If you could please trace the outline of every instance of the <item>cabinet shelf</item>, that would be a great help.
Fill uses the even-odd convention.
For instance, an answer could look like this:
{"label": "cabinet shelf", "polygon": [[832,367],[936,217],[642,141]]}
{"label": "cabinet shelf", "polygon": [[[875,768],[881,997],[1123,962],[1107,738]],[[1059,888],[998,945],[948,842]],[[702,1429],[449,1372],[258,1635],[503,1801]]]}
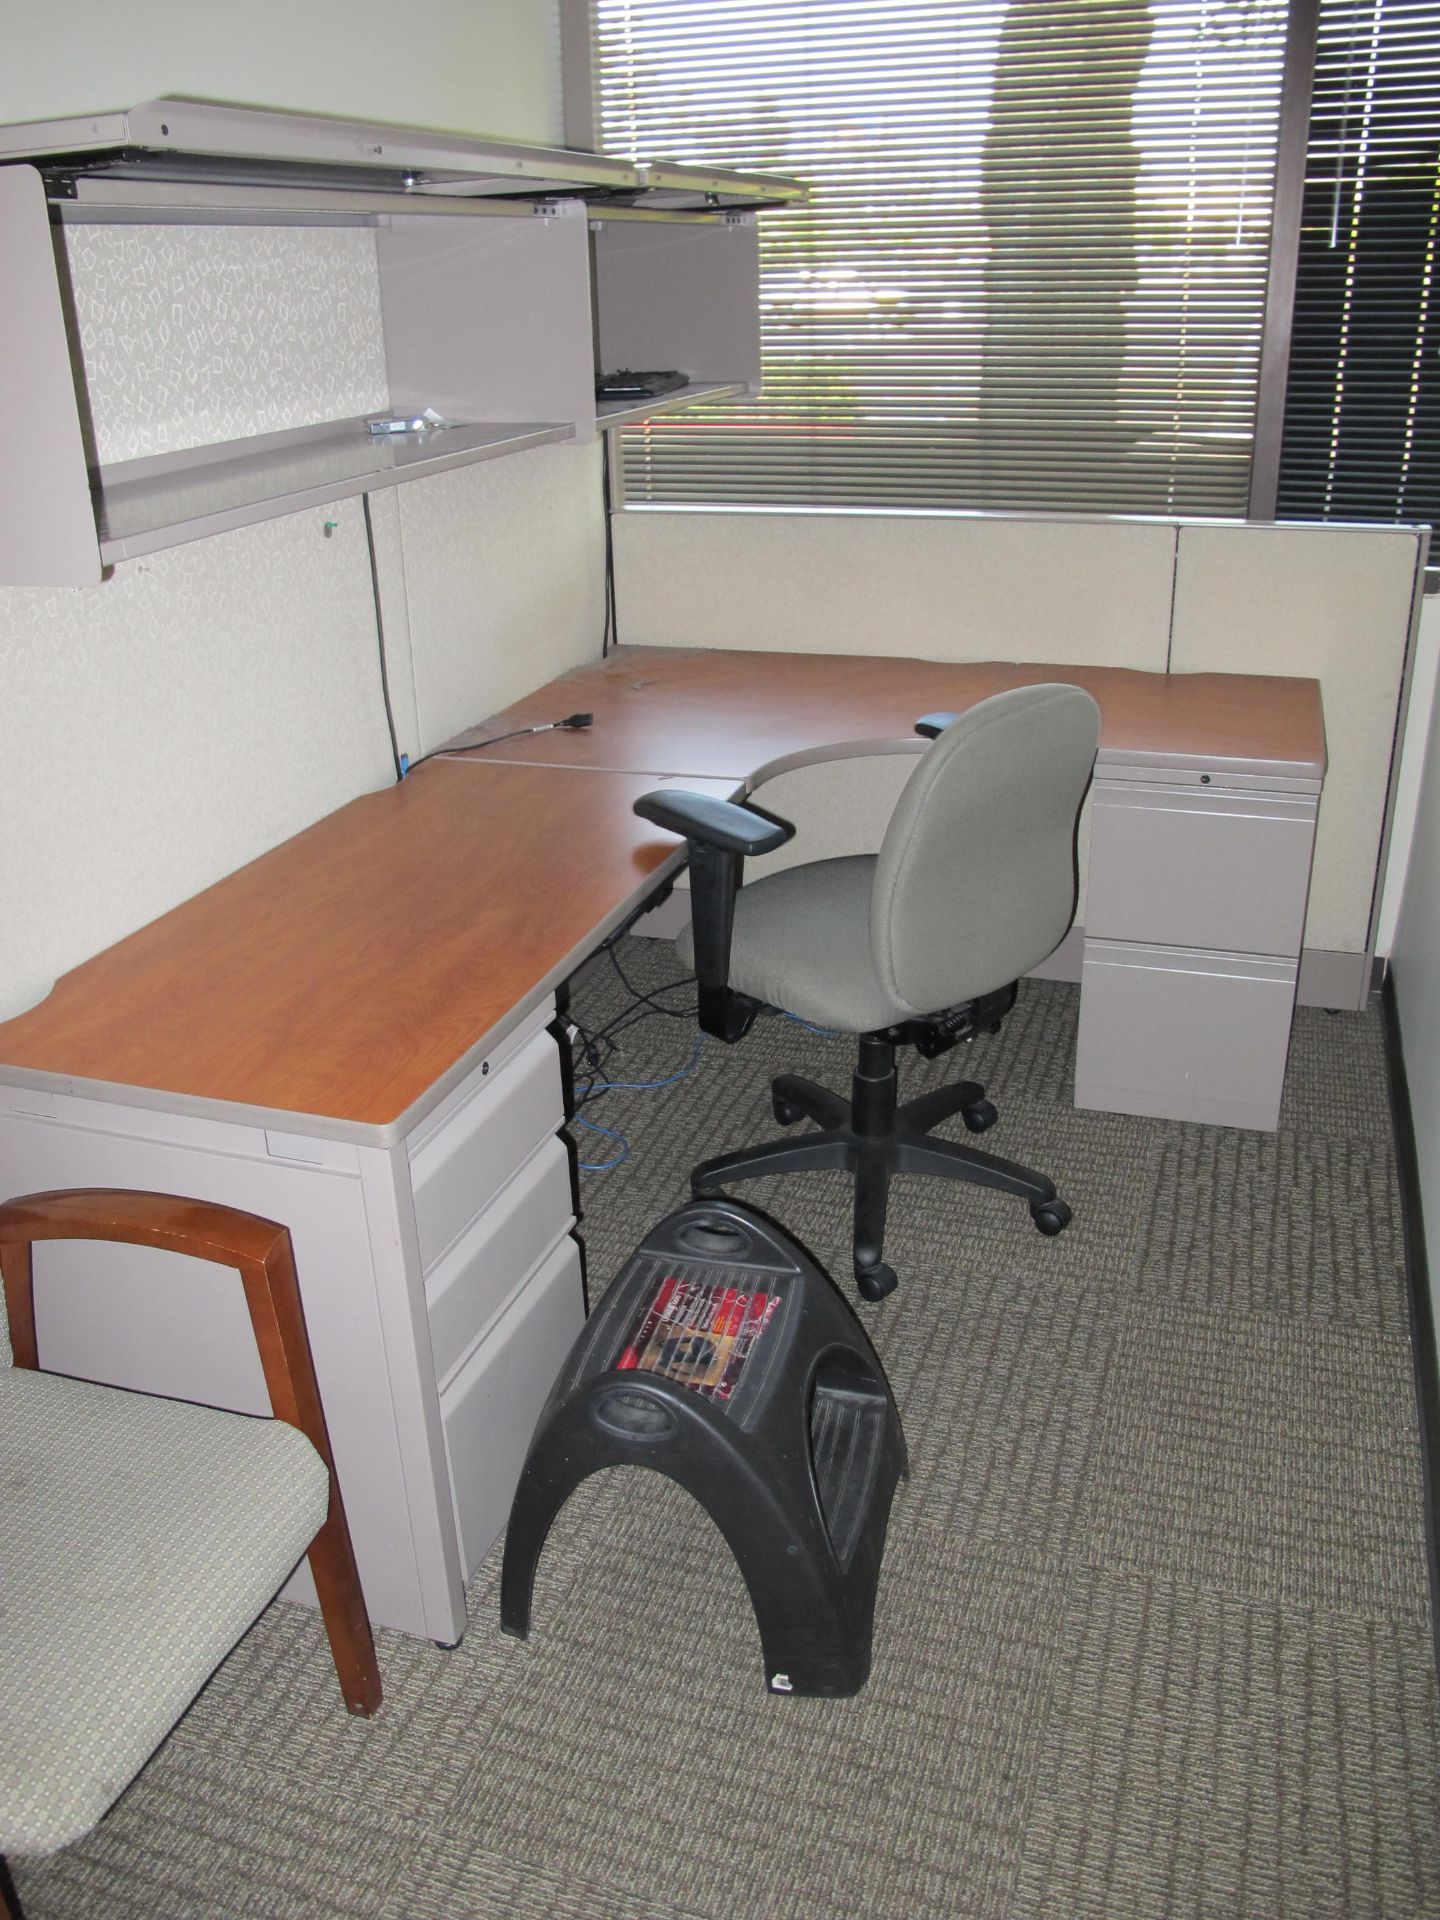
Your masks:
{"label": "cabinet shelf", "polygon": [[654,397],[598,399],[596,405],[597,425],[603,430],[639,423],[656,414],[671,410],[719,400],[747,391],[745,384],[737,381],[721,382],[690,381],[683,387]]}
{"label": "cabinet shelf", "polygon": [[[107,566],[199,538],[555,441],[592,442],[599,431],[760,387],[757,227],[752,207],[804,197],[796,182],[664,164],[645,168],[609,158],[305,116],[163,99],[123,113],[0,128],[0,248],[8,269],[0,288],[0,408],[24,457],[0,463],[0,585],[94,586]],[[173,227],[360,226],[371,230],[387,410],[474,423],[379,439],[357,417],[93,468],[86,444],[99,440],[75,310],[62,284],[69,230],[113,224]],[[706,370],[672,394],[596,403],[596,372],[630,366]],[[374,371],[311,409],[308,391],[268,417],[294,420],[349,408],[380,385]],[[284,313],[234,326],[237,354],[258,338],[283,365]],[[175,248],[205,264],[206,248],[182,235]],[[173,437],[191,437],[186,419],[173,420]],[[143,235],[135,251],[164,250]]]}
{"label": "cabinet shelf", "polygon": [[101,469],[94,484],[101,564],[108,564],[303,509],[575,436],[573,426],[552,421],[460,424],[403,434],[371,436],[362,417],[132,460]]}

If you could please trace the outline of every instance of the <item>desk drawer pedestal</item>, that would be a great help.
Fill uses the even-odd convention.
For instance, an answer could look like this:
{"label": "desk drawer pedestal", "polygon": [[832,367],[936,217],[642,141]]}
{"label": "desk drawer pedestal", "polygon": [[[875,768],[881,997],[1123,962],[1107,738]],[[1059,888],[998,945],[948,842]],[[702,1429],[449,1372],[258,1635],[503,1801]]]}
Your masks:
{"label": "desk drawer pedestal", "polygon": [[558,1045],[552,1033],[533,1019],[465,1080],[406,1142],[434,1382],[462,1577],[467,1582],[504,1525],[533,1424],[557,1370],[585,1319],[580,1250],[570,1231],[576,1220],[570,1156],[558,1134],[566,1119]]}
{"label": "desk drawer pedestal", "polygon": [[1272,1131],[1278,1125],[1305,914],[1318,801],[1316,792],[1284,789],[1267,776],[1194,775],[1190,780],[1161,781],[1117,776],[1094,782],[1075,1090],[1077,1107]]}
{"label": "desk drawer pedestal", "polygon": [[534,1427],[554,1381],[585,1321],[580,1250],[568,1234],[548,1255],[442,1392],[441,1409],[462,1559],[467,1578],[484,1557],[505,1524]]}

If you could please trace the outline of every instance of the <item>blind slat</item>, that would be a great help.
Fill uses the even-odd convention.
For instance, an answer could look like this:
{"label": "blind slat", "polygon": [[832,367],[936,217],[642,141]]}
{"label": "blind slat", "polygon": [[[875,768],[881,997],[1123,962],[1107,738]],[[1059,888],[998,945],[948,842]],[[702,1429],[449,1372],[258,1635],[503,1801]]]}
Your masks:
{"label": "blind slat", "polygon": [[1440,513],[1440,322],[1435,303],[1440,203],[1440,7],[1435,0],[1324,0],[1315,69],[1277,505],[1281,518],[1434,521]]}
{"label": "blind slat", "polygon": [[913,501],[960,507],[1011,504],[1017,488],[1082,511],[1171,507],[1181,494],[1197,513],[1243,513],[1267,264],[1271,179],[1285,23],[1285,0],[1246,0],[1220,18],[1204,0],[1012,0],[1007,4],[811,4],[801,0],[596,0],[597,89],[604,149],[628,155],[782,171],[809,180],[810,205],[761,221],[763,398],[622,430],[628,498],[656,502],[706,498]]}
{"label": "blind slat", "polygon": [[[1271,195],[1287,7],[1278,0],[854,0],[594,0],[601,145],[619,154],[799,175],[811,184],[811,203],[761,220],[763,396],[622,430],[627,495],[637,502],[884,504],[1244,514],[1247,501],[1272,212]],[[1387,502],[1421,498],[1392,468],[1435,470],[1434,191],[1440,96],[1436,0],[1322,0],[1281,473],[1281,512],[1356,514],[1352,466],[1386,468],[1368,487]],[[1429,254],[1417,238],[1430,205]]]}

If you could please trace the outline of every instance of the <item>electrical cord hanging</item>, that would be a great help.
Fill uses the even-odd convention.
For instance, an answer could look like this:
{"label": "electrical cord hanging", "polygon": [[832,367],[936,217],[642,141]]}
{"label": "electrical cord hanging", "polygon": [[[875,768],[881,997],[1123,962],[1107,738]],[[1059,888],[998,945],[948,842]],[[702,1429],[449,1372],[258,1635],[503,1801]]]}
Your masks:
{"label": "electrical cord hanging", "polygon": [[604,624],[602,634],[602,660],[618,644],[613,535],[613,506],[611,467],[613,441],[608,434],[603,436],[604,446],[602,457],[602,505],[604,529]]}
{"label": "electrical cord hanging", "polygon": [[387,654],[374,530],[369,493],[361,493],[373,601],[383,706],[397,782],[405,777],[408,767],[399,747],[389,683]]}
{"label": "electrical cord hanging", "polygon": [[638,987],[626,974],[620,963],[616,948],[616,937],[604,943],[603,949],[621,983],[636,1002],[643,1002],[654,1011],[668,1017],[692,1019],[696,1017],[697,1003],[693,991],[688,1006],[677,1008],[665,1006],[654,999],[655,994],[695,988],[695,975],[688,974],[675,981],[666,983],[649,990]]}
{"label": "electrical cord hanging", "polygon": [[[658,1091],[693,1073],[699,1059],[705,1035],[696,1029],[687,1061],[672,1074],[651,1081],[610,1078],[609,1064],[619,1050],[619,1036],[633,1026],[657,1016],[695,1021],[696,1011],[693,974],[646,989],[636,985],[620,962],[616,948],[626,929],[620,928],[600,947],[631,1000],[601,1026],[590,1030],[571,1012],[569,1018],[576,1037],[577,1068],[574,1121],[577,1127],[617,1142],[618,1150],[610,1159],[578,1163],[582,1171],[599,1173],[611,1171],[630,1156],[630,1142],[618,1128],[607,1127],[586,1115],[581,1109],[611,1092]],[[667,1006],[656,996],[685,991],[688,1004],[678,1007]],[[590,1078],[582,1077],[587,1066]]]}
{"label": "electrical cord hanging", "polygon": [[620,1150],[614,1158],[603,1162],[578,1162],[580,1169],[587,1172],[609,1172],[624,1162],[631,1150],[629,1139],[618,1129],[606,1127],[587,1118],[580,1110],[588,1101],[610,1092],[641,1092],[656,1091],[672,1085],[689,1076],[698,1064],[705,1037],[702,1031],[696,1031],[688,1059],[673,1073],[660,1079],[645,1081],[594,1080],[577,1092],[576,1123],[586,1129],[613,1139],[619,1143]]}

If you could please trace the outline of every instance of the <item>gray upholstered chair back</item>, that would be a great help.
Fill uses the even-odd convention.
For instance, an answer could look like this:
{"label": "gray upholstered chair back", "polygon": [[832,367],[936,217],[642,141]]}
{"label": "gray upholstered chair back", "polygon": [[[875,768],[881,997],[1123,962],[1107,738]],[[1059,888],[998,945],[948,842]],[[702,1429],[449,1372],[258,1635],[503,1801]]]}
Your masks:
{"label": "gray upholstered chair back", "polygon": [[1047,958],[1068,931],[1076,905],[1075,826],[1092,770],[1099,736],[1099,707],[1084,690],[1064,684],[1042,684],[1003,692],[962,713],[927,751],[903,792],[879,851],[872,898],[871,937],[874,963],[885,988],[918,1012],[931,1013],[1004,986]]}

